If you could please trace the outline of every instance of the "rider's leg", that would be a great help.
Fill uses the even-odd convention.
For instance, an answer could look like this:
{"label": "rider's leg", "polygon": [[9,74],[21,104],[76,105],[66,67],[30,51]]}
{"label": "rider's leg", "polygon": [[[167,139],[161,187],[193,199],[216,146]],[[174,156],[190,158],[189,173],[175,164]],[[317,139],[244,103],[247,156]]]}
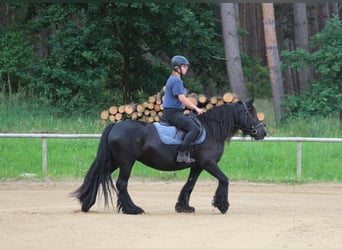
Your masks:
{"label": "rider's leg", "polygon": [[184,138],[184,140],[179,150],[177,157],[177,162],[182,162],[191,163],[195,161],[195,159],[191,158],[190,155],[190,149],[191,145],[194,141],[200,129],[199,128],[189,117],[185,116],[178,118],[177,124],[181,124],[182,128],[186,130],[187,132]]}

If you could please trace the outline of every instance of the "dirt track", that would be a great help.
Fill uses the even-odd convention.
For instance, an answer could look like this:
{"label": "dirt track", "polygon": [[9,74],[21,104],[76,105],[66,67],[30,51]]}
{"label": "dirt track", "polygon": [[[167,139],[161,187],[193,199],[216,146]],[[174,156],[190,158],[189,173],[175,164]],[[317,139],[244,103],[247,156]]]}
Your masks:
{"label": "dirt track", "polygon": [[216,188],[216,181],[204,180],[200,179],[195,187],[190,204],[196,208],[196,214],[178,214],[173,209],[179,192],[184,183],[174,181],[130,180],[129,190],[134,201],[145,210],[146,214],[137,216],[118,214],[113,208],[105,209],[102,200],[94,205],[89,213],[80,212],[80,207],[77,201],[67,195],[80,185],[81,181],[24,181],[0,182],[0,249],[19,248],[31,249],[68,248],[218,248],[313,248],[342,248],[342,184],[323,184],[283,185],[234,182],[230,184],[230,210],[224,216],[210,205]]}

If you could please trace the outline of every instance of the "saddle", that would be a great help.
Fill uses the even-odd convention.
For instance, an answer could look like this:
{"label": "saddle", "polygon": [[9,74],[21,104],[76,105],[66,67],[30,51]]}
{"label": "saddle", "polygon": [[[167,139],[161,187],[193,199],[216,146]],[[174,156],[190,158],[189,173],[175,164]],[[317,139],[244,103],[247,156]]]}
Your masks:
{"label": "saddle", "polygon": [[[178,145],[182,144],[186,131],[180,129],[175,126],[171,125],[165,118],[161,116],[159,122],[154,122],[153,124],[163,144],[172,145]],[[188,114],[192,120],[199,126],[200,130],[193,144],[199,144],[201,143],[205,140],[206,136],[206,131],[202,124],[193,113]]]}

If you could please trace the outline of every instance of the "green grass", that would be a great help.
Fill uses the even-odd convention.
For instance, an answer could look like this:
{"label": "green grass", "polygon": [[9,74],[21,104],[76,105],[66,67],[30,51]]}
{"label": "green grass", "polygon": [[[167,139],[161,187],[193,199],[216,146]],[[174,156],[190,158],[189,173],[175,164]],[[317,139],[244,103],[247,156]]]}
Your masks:
{"label": "green grass", "polygon": [[227,147],[225,153],[220,162],[222,168],[232,179],[241,180],[280,182],[313,181],[342,181],[342,168],[341,164],[342,160],[342,144],[322,143],[302,143],[302,177],[299,181],[297,177],[297,163],[296,152],[297,144],[294,142],[255,142],[251,143],[245,142],[231,142]]}
{"label": "green grass", "polygon": [[[302,143],[302,178],[298,180],[296,170],[296,142],[241,142],[233,141],[226,144],[225,152],[219,163],[222,170],[229,176],[230,180],[240,180],[270,182],[283,182],[287,183],[298,182],[342,182],[342,143],[326,143],[306,142]],[[57,118],[45,108],[29,105],[25,106],[0,104],[0,132],[10,132],[29,133],[42,132],[65,133],[101,133],[104,126],[97,117]],[[98,139],[47,139],[48,176],[56,178],[83,178],[97,153]],[[0,178],[24,178],[32,175],[42,179],[42,157],[41,153],[42,139],[30,139],[0,138]],[[279,128],[274,127],[271,106],[269,101],[263,100],[257,100],[255,104],[258,110],[265,112],[269,136],[335,137],[342,137],[342,133],[338,123],[338,117],[333,117],[312,121],[293,120]],[[161,179],[186,179],[189,169],[175,172],[164,172],[152,169],[140,163],[136,163],[132,175],[145,178],[150,177]],[[204,171],[200,178],[213,178]],[[118,170],[112,176],[117,177]]]}

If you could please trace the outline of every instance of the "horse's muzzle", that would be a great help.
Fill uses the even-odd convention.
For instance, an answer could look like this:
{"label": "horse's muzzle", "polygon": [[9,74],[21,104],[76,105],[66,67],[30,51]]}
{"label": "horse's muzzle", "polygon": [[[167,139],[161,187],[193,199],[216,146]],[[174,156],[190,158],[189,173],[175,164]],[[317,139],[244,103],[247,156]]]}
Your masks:
{"label": "horse's muzzle", "polygon": [[256,127],[252,129],[250,134],[254,139],[259,140],[263,140],[266,135],[267,134],[265,128],[265,124],[261,122],[256,126]]}

